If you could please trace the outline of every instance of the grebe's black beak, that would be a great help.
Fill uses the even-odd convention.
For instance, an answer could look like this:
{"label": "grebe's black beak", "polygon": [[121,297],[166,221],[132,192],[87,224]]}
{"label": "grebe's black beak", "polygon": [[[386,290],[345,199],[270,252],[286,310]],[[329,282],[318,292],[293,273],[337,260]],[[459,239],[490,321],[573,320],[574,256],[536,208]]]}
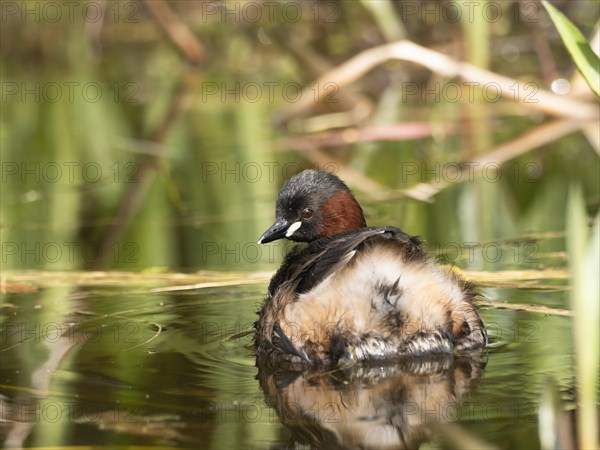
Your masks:
{"label": "grebe's black beak", "polygon": [[274,224],[270,226],[268,230],[264,232],[258,241],[258,244],[262,244],[267,243],[286,237],[286,233],[290,227],[291,223],[283,219],[278,219]]}

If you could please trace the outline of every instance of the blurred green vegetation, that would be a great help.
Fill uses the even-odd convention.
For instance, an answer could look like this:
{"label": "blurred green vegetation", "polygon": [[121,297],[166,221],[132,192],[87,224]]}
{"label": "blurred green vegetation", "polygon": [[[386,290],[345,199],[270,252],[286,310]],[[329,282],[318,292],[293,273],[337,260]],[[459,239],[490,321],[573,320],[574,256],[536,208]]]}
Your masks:
{"label": "blurred green vegetation", "polygon": [[[319,166],[367,177],[397,195],[392,202],[379,202],[354,176],[346,179],[366,205],[370,224],[394,224],[425,237],[433,247],[446,243],[487,242],[564,229],[565,188],[572,180],[581,183],[591,214],[598,208],[598,156],[582,132],[576,131],[500,164],[503,173],[454,182],[427,204],[401,195],[404,188],[445,176],[445,164],[466,161],[524,133],[546,120],[542,114],[512,100],[487,101],[478,88],[470,100],[464,90],[460,102],[444,88],[454,81],[411,64],[389,61],[331,97],[336,103],[316,103],[307,111],[283,119],[299,88],[307,91],[318,76],[362,51],[401,37],[543,89],[574,76],[573,66],[540,4],[505,1],[457,20],[454,13],[463,3],[427,2],[277,2],[266,10],[257,3],[172,2],[168,6],[198,43],[176,43],[150,13],[145,2],[72,2],[70,7],[28,2],[4,2],[2,12],[2,232],[4,269],[86,269],[102,267],[135,270],[147,268],[249,270],[275,267],[286,246],[260,247],[253,243],[273,217],[275,195],[284,180],[303,168]],[[304,141],[320,133],[307,131],[316,123],[324,130],[343,131],[408,122],[432,123],[433,132],[414,140],[399,133],[397,140],[352,142],[347,133],[340,144],[307,149]],[[555,3],[589,36],[598,17],[595,2]],[[342,126],[330,125],[331,116],[319,114],[357,110],[366,102],[371,109],[367,117]]]}
{"label": "blurred green vegetation", "polygon": [[544,1],[543,4],[560,34],[563,41],[578,69],[596,95],[600,96],[600,60],[598,55],[596,55],[586,39],[572,22],[567,19],[564,15],[548,2]]}

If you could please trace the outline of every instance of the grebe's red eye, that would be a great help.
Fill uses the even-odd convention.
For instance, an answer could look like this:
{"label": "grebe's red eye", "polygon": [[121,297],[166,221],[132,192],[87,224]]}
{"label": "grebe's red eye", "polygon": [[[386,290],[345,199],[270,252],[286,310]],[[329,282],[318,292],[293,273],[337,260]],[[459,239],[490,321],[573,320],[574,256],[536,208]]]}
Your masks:
{"label": "grebe's red eye", "polygon": [[309,219],[313,217],[313,210],[309,208],[307,208],[303,210],[301,214],[301,219],[305,219],[305,220]]}

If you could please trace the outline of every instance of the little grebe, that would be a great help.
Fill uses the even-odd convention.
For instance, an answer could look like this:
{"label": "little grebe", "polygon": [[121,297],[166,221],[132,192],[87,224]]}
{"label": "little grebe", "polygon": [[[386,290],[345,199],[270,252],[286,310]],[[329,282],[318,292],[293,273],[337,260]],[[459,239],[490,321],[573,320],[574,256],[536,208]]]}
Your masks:
{"label": "little grebe", "polygon": [[447,353],[486,347],[487,335],[482,321],[473,304],[474,293],[471,286],[449,269],[441,267],[424,253],[419,240],[393,227],[367,227],[361,207],[347,186],[336,176],[322,171],[306,170],[286,181],[279,194],[276,205],[276,221],[259,239],[258,244],[270,242],[284,237],[294,241],[307,242],[308,246],[295,246],[286,256],[282,265],[270,282],[267,296],[256,323],[256,344],[258,353],[275,361],[311,364],[350,364],[363,360],[395,359],[403,356]]}

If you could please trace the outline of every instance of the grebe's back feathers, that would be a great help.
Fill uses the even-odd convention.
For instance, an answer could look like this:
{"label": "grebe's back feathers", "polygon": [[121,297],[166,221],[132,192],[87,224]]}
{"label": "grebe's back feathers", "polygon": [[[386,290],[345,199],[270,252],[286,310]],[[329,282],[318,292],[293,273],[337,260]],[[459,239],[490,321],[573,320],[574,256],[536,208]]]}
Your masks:
{"label": "grebe's back feathers", "polygon": [[351,260],[357,250],[370,240],[375,239],[393,240],[403,244],[406,250],[405,257],[411,259],[424,257],[419,238],[408,235],[396,227],[368,227],[359,230],[355,230],[333,236],[325,237],[312,242],[306,247],[299,245],[295,246],[287,255],[281,267],[271,281],[269,287],[269,292],[272,296],[276,287],[282,284],[284,280],[293,281],[294,285],[289,287],[299,294],[309,291],[330,275],[341,268]]}

